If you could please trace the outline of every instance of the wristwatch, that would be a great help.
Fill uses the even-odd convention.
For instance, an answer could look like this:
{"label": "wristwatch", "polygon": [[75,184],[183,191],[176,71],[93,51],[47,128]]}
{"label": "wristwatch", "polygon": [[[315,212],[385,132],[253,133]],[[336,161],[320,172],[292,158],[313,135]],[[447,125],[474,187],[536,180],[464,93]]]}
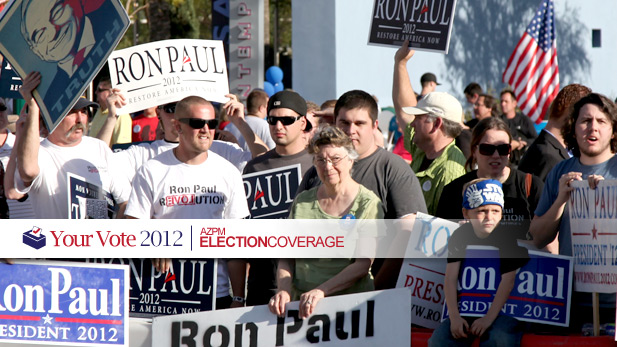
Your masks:
{"label": "wristwatch", "polygon": [[232,299],[233,302],[238,302],[244,304],[246,300],[245,299],[244,297],[238,296],[233,296]]}

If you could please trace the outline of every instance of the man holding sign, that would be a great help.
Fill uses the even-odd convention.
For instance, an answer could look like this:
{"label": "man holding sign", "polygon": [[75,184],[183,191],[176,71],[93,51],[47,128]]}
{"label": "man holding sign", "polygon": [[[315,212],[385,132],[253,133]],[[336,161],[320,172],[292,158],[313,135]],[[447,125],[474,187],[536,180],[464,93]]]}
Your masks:
{"label": "man holding sign", "polygon": [[[617,106],[610,100],[602,95],[593,93],[584,97],[576,103],[571,117],[567,120],[563,129],[564,139],[567,146],[573,153],[574,157],[563,161],[556,165],[548,175],[545,184],[544,189],[529,230],[537,247],[543,247],[558,237],[559,243],[559,254],[573,256],[572,245],[572,232],[570,222],[570,212],[566,205],[574,188],[571,183],[575,181],[589,180],[590,188],[594,189],[599,180],[606,179],[617,179],[617,140],[616,136],[617,126]],[[601,296],[600,301],[608,306],[607,314],[611,313],[613,320],[615,307],[615,293]],[[584,298],[578,298],[579,304],[589,300]],[[576,305],[572,306],[576,310],[581,308]],[[578,331],[576,324],[570,325]],[[580,318],[586,315],[575,315]]]}
{"label": "man holding sign", "polygon": [[88,116],[87,109],[97,105],[81,97],[46,140],[40,141],[39,134],[39,109],[32,96],[32,91],[40,84],[41,76],[38,72],[32,72],[23,81],[22,92],[29,110],[24,124],[16,141],[17,159],[17,170],[15,176],[15,186],[18,192],[23,194],[28,193],[32,199],[33,209],[37,218],[53,219],[76,218],[94,218],[109,217],[114,214],[109,211],[116,210],[120,216],[130,193],[130,186],[118,176],[110,162],[112,152],[104,142],[85,136]]}

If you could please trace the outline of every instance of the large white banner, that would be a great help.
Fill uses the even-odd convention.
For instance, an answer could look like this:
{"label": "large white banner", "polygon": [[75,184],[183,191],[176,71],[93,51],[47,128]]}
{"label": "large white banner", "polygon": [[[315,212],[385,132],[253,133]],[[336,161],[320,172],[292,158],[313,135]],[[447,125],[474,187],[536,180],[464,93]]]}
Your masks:
{"label": "large white banner", "polygon": [[617,180],[606,180],[600,182],[596,189],[590,189],[587,181],[574,182],[570,185],[575,189],[571,193],[568,205],[570,217],[572,248],[574,267],[575,291],[588,292],[613,293],[617,292]]}
{"label": "large white banner", "polygon": [[280,318],[270,312],[267,306],[258,306],[153,318],[152,347],[187,346],[313,346],[313,345],[342,347],[347,346],[409,346],[411,342],[409,309],[411,300],[406,289],[394,289],[324,298],[317,305],[315,312],[306,319],[298,319],[298,301],[286,305],[286,316]]}
{"label": "large white banner", "polygon": [[129,113],[171,102],[178,101],[185,97],[193,95],[201,96],[207,100],[224,103],[228,100],[223,96],[229,93],[228,76],[222,41],[177,39],[160,41],[135,46],[113,52],[108,60],[111,80],[113,88],[120,88],[126,97],[127,105],[121,108],[121,113]]}
{"label": "large white banner", "polygon": [[396,286],[398,288],[409,288],[411,292],[411,320],[413,324],[429,328],[435,328],[441,323],[441,313],[445,299],[444,290],[444,282],[446,265],[448,239],[460,224],[421,213],[418,213],[410,235],[404,259]]}

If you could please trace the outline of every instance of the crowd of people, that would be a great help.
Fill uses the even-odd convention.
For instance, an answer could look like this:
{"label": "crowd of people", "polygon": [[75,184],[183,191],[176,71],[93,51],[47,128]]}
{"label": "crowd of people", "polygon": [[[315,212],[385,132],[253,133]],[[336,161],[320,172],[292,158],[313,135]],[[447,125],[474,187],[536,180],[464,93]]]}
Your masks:
{"label": "crowd of people", "polygon": [[[617,179],[617,108],[614,102],[582,85],[567,85],[558,94],[549,111],[547,125],[538,136],[530,119],[516,110],[516,93],[508,89],[500,93],[500,102],[474,82],[463,91],[476,116],[466,121],[461,103],[450,94],[436,91],[437,81],[433,73],[421,76],[422,93],[416,96],[410,78],[419,68],[409,68],[414,53],[405,42],[395,55],[392,94],[396,117],[411,164],[383,148],[377,132],[379,111],[375,99],[365,91],[351,90],[319,108],[292,90],[285,90],[270,96],[258,89],[249,94],[246,107],[233,95],[216,110],[214,103],[194,95],[172,103],[154,106],[138,115],[118,114],[125,102],[121,90],[112,88],[108,78],[97,83],[96,103],[81,97],[53,132],[44,136],[37,104],[32,96],[42,77],[35,71],[25,77],[20,92],[26,103],[13,134],[7,130],[7,107],[0,103],[0,218],[12,216],[6,198],[29,203],[36,218],[132,218],[235,219],[251,217],[241,176],[295,165],[302,175],[293,203],[287,203],[287,218],[308,219],[413,219],[420,212],[447,219],[471,221],[452,235],[446,278],[446,300],[451,313],[452,324],[437,330],[434,342],[439,346],[449,336],[458,339],[511,330],[516,323],[501,317],[498,311],[510,289],[499,287],[494,306],[484,318],[463,321],[456,310],[456,280],[466,244],[496,244],[510,252],[518,239],[557,254],[573,255],[567,205],[572,181],[587,180],[593,189],[601,179]],[[282,315],[288,302],[299,299],[301,317],[310,316],[321,298],[341,294],[395,287],[401,259],[373,259],[369,257],[352,259],[220,259],[217,280],[217,308],[268,304],[273,314]],[[112,199],[107,200],[91,195],[69,205],[71,190],[66,181],[69,176],[78,178]],[[174,200],[185,186],[199,187],[193,204],[175,204]],[[471,200],[463,191],[489,189],[499,193],[500,199],[484,195],[481,202]],[[614,322],[615,294],[601,297],[605,314]],[[507,287],[520,263],[502,270],[502,286]],[[123,151],[113,152],[110,147],[135,140],[154,140],[137,143]],[[587,309],[585,297],[575,295],[572,310]],[[152,260],[159,271],[168,271],[170,259]]]}

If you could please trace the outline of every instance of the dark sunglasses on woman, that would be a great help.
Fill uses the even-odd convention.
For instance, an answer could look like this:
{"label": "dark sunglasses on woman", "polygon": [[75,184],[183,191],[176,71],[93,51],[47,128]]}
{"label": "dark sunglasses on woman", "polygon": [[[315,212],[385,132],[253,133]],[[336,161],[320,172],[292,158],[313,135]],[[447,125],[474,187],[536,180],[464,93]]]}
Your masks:
{"label": "dark sunglasses on woman", "polygon": [[479,150],[480,154],[487,156],[491,156],[496,150],[500,156],[505,156],[511,153],[511,145],[509,144],[491,145],[493,144],[480,144],[479,146]]}

